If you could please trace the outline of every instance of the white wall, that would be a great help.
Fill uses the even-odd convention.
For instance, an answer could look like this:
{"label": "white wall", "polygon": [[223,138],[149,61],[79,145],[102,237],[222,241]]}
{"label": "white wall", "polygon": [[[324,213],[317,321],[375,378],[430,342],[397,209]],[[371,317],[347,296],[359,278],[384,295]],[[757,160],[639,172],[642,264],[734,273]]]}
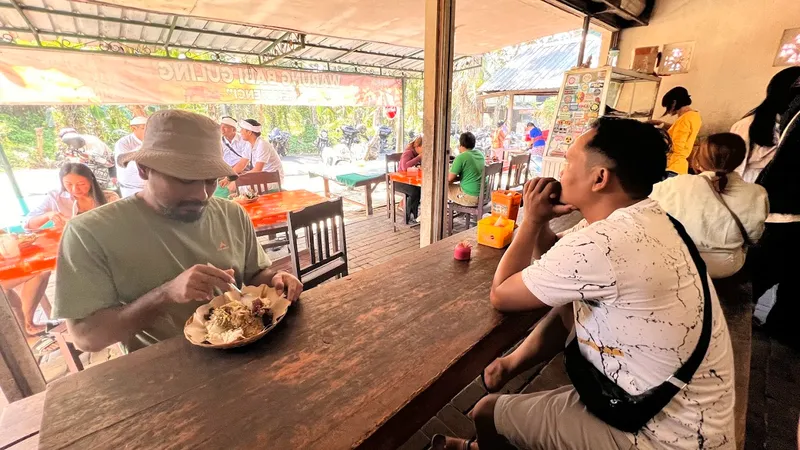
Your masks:
{"label": "white wall", "polygon": [[773,61],[784,29],[800,27],[800,0],[657,0],[649,26],[625,30],[621,33],[619,67],[630,68],[634,48],[689,41],[695,41],[694,53],[688,73],[663,77],[657,102],[656,117],[664,111],[660,104],[662,95],[674,86],[685,86],[692,96],[693,106],[701,113],[703,120],[702,135],[728,130],[732,124],[762,100],[770,78],[784,67],[773,67]]}

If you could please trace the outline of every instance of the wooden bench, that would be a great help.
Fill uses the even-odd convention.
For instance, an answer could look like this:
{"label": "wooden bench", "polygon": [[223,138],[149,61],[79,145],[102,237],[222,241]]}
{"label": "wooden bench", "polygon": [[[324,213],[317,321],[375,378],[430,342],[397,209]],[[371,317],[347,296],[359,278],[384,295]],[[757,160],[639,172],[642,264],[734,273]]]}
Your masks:
{"label": "wooden bench", "polygon": [[7,405],[0,418],[0,450],[10,449],[17,450],[38,448],[39,434],[43,412],[45,396],[45,391]]}

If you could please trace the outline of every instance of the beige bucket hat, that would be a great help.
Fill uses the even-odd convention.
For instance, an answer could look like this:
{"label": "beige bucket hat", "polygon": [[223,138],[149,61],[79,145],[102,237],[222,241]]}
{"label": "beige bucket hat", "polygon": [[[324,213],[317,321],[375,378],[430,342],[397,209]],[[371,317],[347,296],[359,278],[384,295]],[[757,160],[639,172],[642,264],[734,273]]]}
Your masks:
{"label": "beige bucket hat", "polygon": [[219,125],[210,118],[194,113],[178,110],[162,110],[149,117],[143,142],[139,150],[121,155],[117,161],[124,168],[130,161],[170,176],[187,180],[203,180],[226,177],[234,180],[237,176],[230,166],[223,159],[220,145],[221,137]]}

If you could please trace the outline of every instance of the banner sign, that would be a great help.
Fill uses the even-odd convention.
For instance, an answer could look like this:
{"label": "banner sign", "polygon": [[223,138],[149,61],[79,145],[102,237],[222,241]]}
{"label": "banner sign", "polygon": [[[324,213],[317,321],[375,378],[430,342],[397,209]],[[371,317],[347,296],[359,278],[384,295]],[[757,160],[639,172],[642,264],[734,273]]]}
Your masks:
{"label": "banner sign", "polygon": [[2,48],[0,52],[0,104],[9,105],[63,104],[171,104],[194,103],[228,103],[280,105],[335,106],[393,106],[402,104],[401,79],[326,72],[299,71],[253,66],[127,56],[122,56],[66,51],[45,51],[32,49]]}

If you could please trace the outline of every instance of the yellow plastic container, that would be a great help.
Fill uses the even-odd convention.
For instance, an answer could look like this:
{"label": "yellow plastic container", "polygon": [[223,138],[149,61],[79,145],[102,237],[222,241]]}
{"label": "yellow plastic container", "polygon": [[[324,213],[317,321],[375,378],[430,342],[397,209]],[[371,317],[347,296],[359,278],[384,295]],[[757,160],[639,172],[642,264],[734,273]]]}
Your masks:
{"label": "yellow plastic container", "polygon": [[500,216],[513,221],[516,221],[522,199],[522,195],[517,192],[506,190],[497,190],[492,193],[492,216]]}
{"label": "yellow plastic container", "polygon": [[479,244],[495,248],[504,248],[510,244],[512,240],[516,221],[493,215],[485,218],[478,221],[477,232],[477,240]]}

